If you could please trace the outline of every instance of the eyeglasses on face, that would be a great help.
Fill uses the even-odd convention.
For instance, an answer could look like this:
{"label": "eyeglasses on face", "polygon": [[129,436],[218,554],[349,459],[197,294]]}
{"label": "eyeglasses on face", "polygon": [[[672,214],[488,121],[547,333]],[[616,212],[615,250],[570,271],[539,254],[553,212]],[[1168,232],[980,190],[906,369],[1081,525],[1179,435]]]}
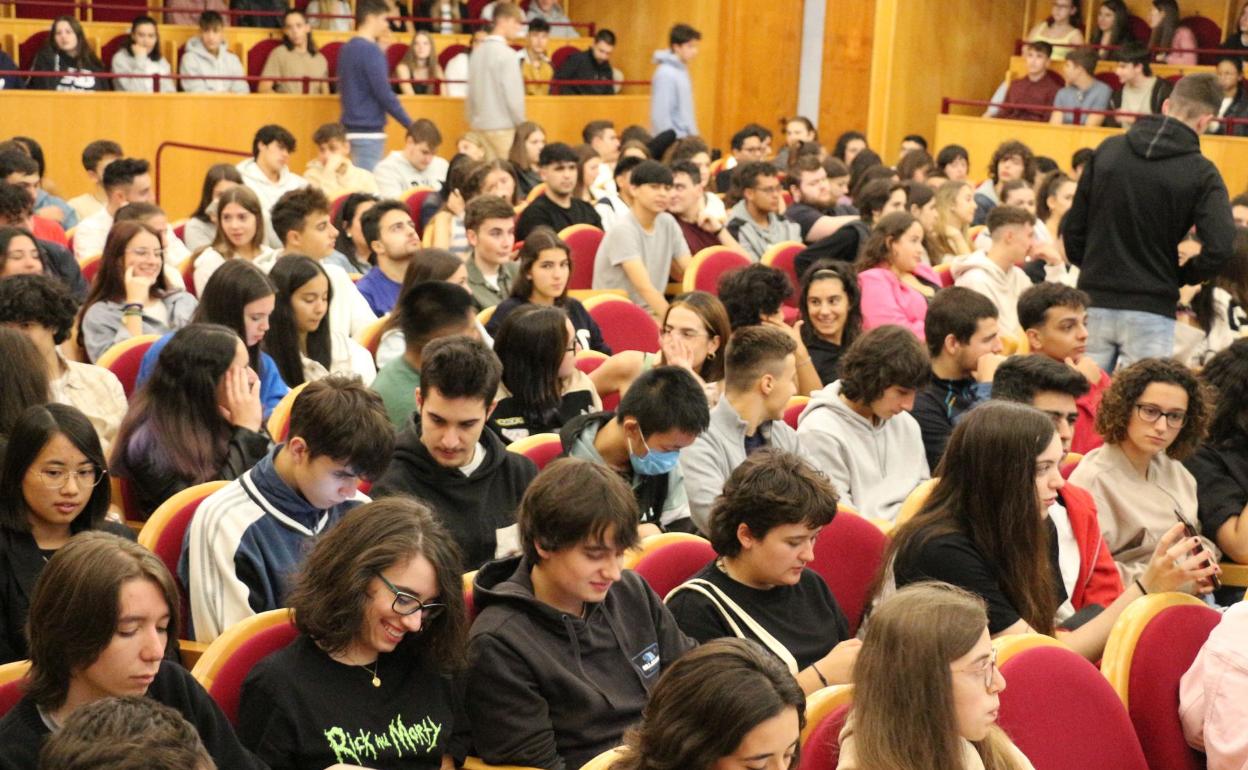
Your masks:
{"label": "eyeglasses on face", "polygon": [[378,572],[377,576],[395,596],[392,605],[392,610],[396,613],[403,616],[410,616],[418,612],[422,613],[422,622],[430,621],[438,617],[446,608],[446,604],[434,602],[422,602],[419,598],[412,594],[397,588],[383,575]]}
{"label": "eyeglasses on face", "polygon": [[36,472],[46,488],[50,490],[59,490],[65,487],[72,476],[79,488],[95,488],[105,476],[106,470],[93,468],[73,471],[61,468],[45,468]]}
{"label": "eyeglasses on face", "polygon": [[1156,405],[1143,403],[1136,403],[1135,408],[1136,414],[1144,421],[1150,424],[1155,424],[1161,417],[1165,417],[1167,426],[1171,428],[1181,428],[1186,422],[1186,413],[1182,411],[1176,411],[1166,412]]}

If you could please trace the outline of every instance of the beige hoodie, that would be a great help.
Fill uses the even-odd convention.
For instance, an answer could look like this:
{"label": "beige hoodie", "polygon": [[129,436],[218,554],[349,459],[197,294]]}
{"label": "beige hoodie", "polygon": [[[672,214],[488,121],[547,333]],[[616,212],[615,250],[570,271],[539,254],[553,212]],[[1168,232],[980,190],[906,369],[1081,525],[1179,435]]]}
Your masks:
{"label": "beige hoodie", "polygon": [[1030,279],[1018,266],[1011,266],[1008,271],[1003,270],[981,250],[953,259],[951,269],[956,286],[968,288],[987,296],[998,309],[998,323],[1001,334],[1016,334],[1020,329],[1017,313],[1018,297],[1033,284]]}

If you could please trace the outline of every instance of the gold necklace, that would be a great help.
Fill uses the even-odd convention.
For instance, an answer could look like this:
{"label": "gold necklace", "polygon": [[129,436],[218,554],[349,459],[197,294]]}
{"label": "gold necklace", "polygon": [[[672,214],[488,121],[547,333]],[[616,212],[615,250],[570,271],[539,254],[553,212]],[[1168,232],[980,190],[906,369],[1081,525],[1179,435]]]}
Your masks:
{"label": "gold necklace", "polygon": [[[373,669],[370,673],[372,674],[371,683],[375,688],[379,688],[381,685],[381,681],[378,674],[380,659],[379,657],[375,661]],[[367,664],[356,664],[367,672],[368,672]]]}

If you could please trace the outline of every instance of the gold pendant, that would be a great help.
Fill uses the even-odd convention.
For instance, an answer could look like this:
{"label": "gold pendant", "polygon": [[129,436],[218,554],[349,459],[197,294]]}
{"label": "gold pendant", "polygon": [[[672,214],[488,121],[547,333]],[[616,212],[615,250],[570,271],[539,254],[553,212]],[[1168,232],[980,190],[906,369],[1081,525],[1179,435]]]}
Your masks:
{"label": "gold pendant", "polygon": [[378,676],[374,675],[372,679],[372,684],[375,688],[379,688],[381,685],[381,681]]}

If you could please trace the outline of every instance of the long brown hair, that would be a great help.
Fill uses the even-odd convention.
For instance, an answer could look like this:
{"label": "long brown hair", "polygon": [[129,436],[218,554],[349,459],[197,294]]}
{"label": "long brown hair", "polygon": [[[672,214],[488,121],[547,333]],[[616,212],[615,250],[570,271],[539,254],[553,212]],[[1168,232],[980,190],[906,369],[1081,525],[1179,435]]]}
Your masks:
{"label": "long brown hair", "polygon": [[[217,200],[217,227],[211,247],[224,258],[229,259],[235,257],[235,248],[225,233],[222,214],[226,205],[232,203],[237,204],[254,216],[256,220],[256,228],[250,244],[253,250],[258,251],[263,247],[265,240],[264,219],[262,206],[256,194],[245,185],[240,184],[225,191]],[[195,254],[197,258],[202,249]]]}
{"label": "long brown hair", "polygon": [[[724,378],[724,352],[731,333],[731,325],[726,309],[717,297],[707,292],[699,291],[692,291],[680,295],[673,299],[665,313],[661,327],[666,325],[667,317],[674,307],[684,307],[695,313],[701,320],[710,338],[719,338],[718,352],[712,356],[708,356],[697,373],[706,383],[718,382]],[[661,353],[658,365],[666,365]]]}
{"label": "long brown hair", "polygon": [[[850,724],[859,766],[876,770],[945,770],[962,767],[962,750],[956,720],[951,663],[972,650],[988,625],[984,600],[947,584],[931,582],[908,586],[880,604],[872,616],[853,671],[854,699]],[[988,770],[1008,770],[1017,767],[1010,757],[1009,740],[999,728],[993,728],[984,740],[972,743]]]}
{"label": "long brown hair", "polygon": [[878,220],[863,248],[855,267],[859,271],[890,265],[892,247],[918,220],[908,212],[896,211],[884,216]]}
{"label": "long brown hair", "polygon": [[1039,633],[1052,634],[1057,603],[1049,557],[1049,538],[1035,484],[1036,458],[1048,447],[1055,433],[1051,419],[1028,405],[993,400],[969,412],[954,429],[940,464],[934,473],[939,479],[919,512],[897,532],[885,557],[884,565],[911,561],[929,540],[942,535],[959,532],[969,538],[980,555],[996,570],[1002,591],[1020,617]]}

